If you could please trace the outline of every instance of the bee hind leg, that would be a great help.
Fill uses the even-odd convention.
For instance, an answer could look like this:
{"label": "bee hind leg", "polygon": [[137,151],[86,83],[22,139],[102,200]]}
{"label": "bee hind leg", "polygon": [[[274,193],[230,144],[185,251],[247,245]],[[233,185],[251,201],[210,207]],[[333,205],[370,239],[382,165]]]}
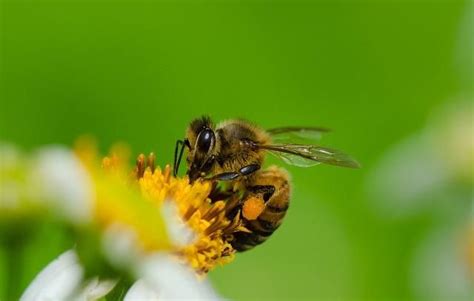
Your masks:
{"label": "bee hind leg", "polygon": [[273,195],[275,191],[275,186],[271,185],[255,185],[248,188],[249,191],[255,194],[262,194],[264,202],[266,203]]}
{"label": "bee hind leg", "polygon": [[290,190],[289,177],[285,170],[274,166],[267,169],[258,171],[253,180],[247,185],[247,191],[249,191],[248,198],[255,196],[260,198],[264,201],[265,209],[260,217],[263,219],[277,220],[283,218],[289,206]]}
{"label": "bee hind leg", "polygon": [[267,169],[258,171],[254,177],[250,179],[246,186],[247,192],[242,201],[239,207],[243,224],[249,232],[240,231],[233,233],[233,239],[229,241],[235,249],[240,252],[250,249],[266,241],[281,224],[289,207],[290,191],[290,187],[288,174],[283,169],[276,167],[271,167]]}

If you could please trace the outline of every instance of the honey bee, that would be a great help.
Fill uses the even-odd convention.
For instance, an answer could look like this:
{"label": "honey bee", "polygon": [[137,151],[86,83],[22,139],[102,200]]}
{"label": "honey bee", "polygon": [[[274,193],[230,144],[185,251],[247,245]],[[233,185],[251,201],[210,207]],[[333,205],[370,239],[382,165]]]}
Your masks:
{"label": "honey bee", "polygon": [[215,126],[209,117],[202,117],[192,121],[186,131],[185,139],[176,141],[174,167],[174,174],[177,174],[184,149],[188,148],[187,161],[187,174],[191,182],[198,180],[211,181],[224,184],[219,192],[230,195],[240,192],[241,196],[233,208],[225,213],[228,219],[233,220],[237,217],[248,231],[235,232],[227,239],[236,251],[244,251],[262,243],[279,227],[288,209],[291,190],[288,174],[284,169],[274,166],[264,169],[262,167],[267,153],[271,153],[289,164],[304,167],[312,166],[320,163],[358,169],[359,164],[349,156],[339,151],[332,149],[307,143],[296,143],[297,139],[310,140],[315,140],[328,130],[324,128],[314,127],[284,127],[265,130],[246,121],[240,120],[231,120],[223,122]]}

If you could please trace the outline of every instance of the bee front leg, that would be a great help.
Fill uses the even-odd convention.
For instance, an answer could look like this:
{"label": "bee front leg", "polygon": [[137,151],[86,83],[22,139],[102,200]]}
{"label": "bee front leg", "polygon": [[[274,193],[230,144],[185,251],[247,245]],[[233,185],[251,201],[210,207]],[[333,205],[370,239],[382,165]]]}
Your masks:
{"label": "bee front leg", "polygon": [[185,140],[177,140],[175,146],[174,157],[173,172],[173,176],[177,176],[178,171],[181,160],[184,150],[185,147],[190,147],[188,139],[183,139]]}
{"label": "bee front leg", "polygon": [[239,169],[239,171],[230,172],[226,172],[219,174],[216,175],[211,178],[214,180],[227,181],[231,181],[236,179],[239,177],[243,176],[247,176],[259,170],[262,167],[258,164],[250,164]]}
{"label": "bee front leg", "polygon": [[211,178],[212,180],[227,181],[231,181],[237,179],[239,176],[240,178],[240,173],[236,172],[223,172],[225,173],[218,174],[214,176]]}
{"label": "bee front leg", "polygon": [[251,174],[259,170],[262,167],[258,164],[252,164],[245,166],[240,169],[239,172],[242,176],[246,176]]}

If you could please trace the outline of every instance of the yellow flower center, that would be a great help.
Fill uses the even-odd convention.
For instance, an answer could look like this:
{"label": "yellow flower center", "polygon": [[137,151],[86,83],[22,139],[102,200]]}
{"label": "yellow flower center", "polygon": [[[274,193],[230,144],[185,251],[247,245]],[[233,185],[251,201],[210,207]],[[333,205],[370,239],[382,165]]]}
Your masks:
{"label": "yellow flower center", "polygon": [[179,217],[196,233],[196,238],[193,243],[176,250],[176,254],[187,260],[191,266],[201,273],[205,273],[217,265],[226,263],[231,261],[235,252],[231,245],[225,238],[234,232],[244,230],[237,216],[234,220],[228,220],[225,215],[231,208],[229,199],[212,202],[209,196],[212,191],[213,183],[208,181],[197,181],[190,185],[188,177],[178,178],[171,176],[171,169],[168,164],[163,170],[154,167],[152,154],[147,159],[141,154],[137,161],[136,173],[141,191],[148,198],[159,207],[167,200],[174,202],[178,209]]}
{"label": "yellow flower center", "polygon": [[[147,157],[140,155],[137,160],[137,164],[132,174],[133,182],[138,185],[143,197],[157,208],[161,208],[166,200],[174,203],[179,212],[177,218],[184,222],[195,233],[195,239],[190,244],[183,246],[175,246],[173,252],[181,259],[186,261],[199,273],[206,273],[217,265],[221,265],[229,262],[233,259],[235,251],[227,239],[233,232],[246,230],[241,224],[238,213],[233,220],[226,219],[226,214],[237,205],[239,200],[237,196],[229,197],[229,199],[214,201],[209,197],[215,187],[215,183],[208,181],[196,181],[190,185],[188,177],[180,178],[171,176],[171,169],[168,164],[163,170],[154,165],[155,158],[153,154]],[[107,171],[115,171],[120,170],[120,159],[114,155],[103,159],[102,166]],[[113,215],[123,215],[117,212]]]}

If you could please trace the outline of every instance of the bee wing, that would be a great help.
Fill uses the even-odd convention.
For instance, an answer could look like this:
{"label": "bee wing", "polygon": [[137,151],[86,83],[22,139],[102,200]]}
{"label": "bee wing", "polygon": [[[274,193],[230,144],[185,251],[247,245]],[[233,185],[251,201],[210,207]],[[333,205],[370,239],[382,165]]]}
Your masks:
{"label": "bee wing", "polygon": [[326,128],[320,127],[282,127],[266,130],[271,135],[273,143],[284,144],[304,143],[308,142],[309,143],[320,140],[323,134],[329,132],[330,130]]}
{"label": "bee wing", "polygon": [[324,147],[312,145],[294,144],[275,144],[273,145],[260,145],[259,147],[268,151],[289,164],[302,167],[310,167],[321,163],[351,168],[358,168],[360,167],[359,163],[346,154],[340,151]]}

